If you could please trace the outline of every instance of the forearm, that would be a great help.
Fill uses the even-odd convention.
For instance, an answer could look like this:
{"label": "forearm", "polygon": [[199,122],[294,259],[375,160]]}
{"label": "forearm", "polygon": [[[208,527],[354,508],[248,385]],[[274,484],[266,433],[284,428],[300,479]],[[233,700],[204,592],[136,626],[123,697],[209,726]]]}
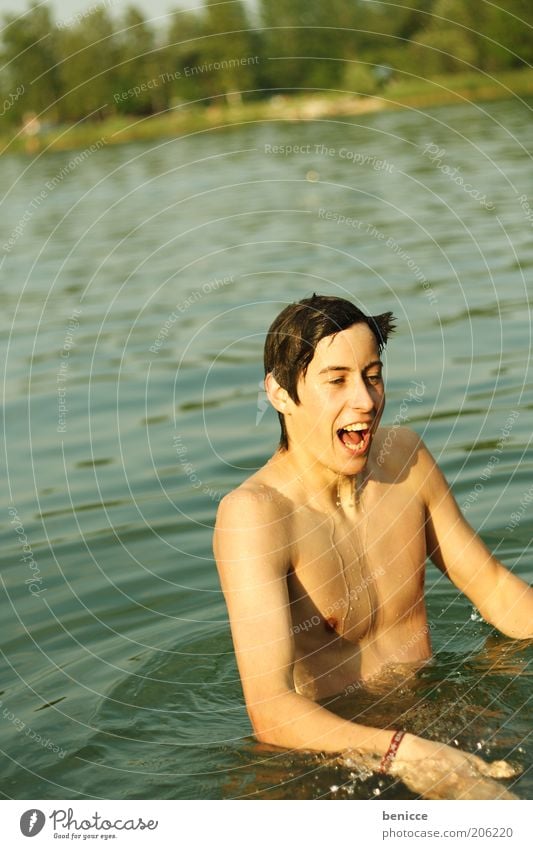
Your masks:
{"label": "forearm", "polygon": [[[249,708],[254,724],[255,736],[263,742],[291,749],[311,750],[341,754],[340,763],[350,768],[361,765],[374,771],[381,768],[381,760],[389,748],[393,732],[360,725],[337,717],[328,710],[293,692],[286,692],[263,703],[260,707]],[[393,776],[401,779],[411,790],[429,799],[477,799],[516,798],[492,778],[509,778],[516,774],[516,770],[503,761],[486,764],[477,756],[465,753],[448,745],[424,739],[407,733],[402,740],[397,755],[391,762],[387,771]]]}
{"label": "forearm", "polygon": [[391,741],[393,729],[385,730],[362,725],[341,718],[305,697],[293,692],[287,692],[270,699],[261,706],[257,705],[250,710],[255,734],[260,741],[287,748],[337,753],[351,749],[381,757],[385,754]]}

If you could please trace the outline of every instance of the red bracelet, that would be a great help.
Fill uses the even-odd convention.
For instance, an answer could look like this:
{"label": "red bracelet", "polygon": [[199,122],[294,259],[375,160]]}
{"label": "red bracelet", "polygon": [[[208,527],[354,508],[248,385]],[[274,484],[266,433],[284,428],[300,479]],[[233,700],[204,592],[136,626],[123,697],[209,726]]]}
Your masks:
{"label": "red bracelet", "polygon": [[380,766],[378,771],[381,773],[387,773],[391,764],[393,761],[396,755],[401,742],[406,732],[402,731],[396,731],[393,735],[389,746],[381,761]]}

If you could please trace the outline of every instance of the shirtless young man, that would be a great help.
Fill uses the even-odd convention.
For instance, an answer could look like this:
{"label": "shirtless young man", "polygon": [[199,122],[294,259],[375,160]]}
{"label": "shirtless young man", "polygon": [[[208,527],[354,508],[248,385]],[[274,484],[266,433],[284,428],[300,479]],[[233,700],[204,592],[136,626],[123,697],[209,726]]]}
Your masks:
{"label": "shirtless young man", "polygon": [[391,737],[398,729],[379,729],[354,723],[317,704],[317,700],[356,689],[399,658],[412,670],[432,656],[424,596],[424,571],[427,556],[471,600],[485,619],[511,638],[533,638],[533,589],[506,569],[490,552],[464,519],[439,468],[419,437],[406,427],[397,429],[392,447],[385,446],[386,430],[378,428],[385,402],[380,354],[393,327],[391,312],[368,318],[346,299],[316,295],[284,309],[270,327],[265,347],[265,387],[270,401],[279,414],[282,430],[280,445],[270,461],[220,502],[213,547],[227,605],[245,700],[257,740],[276,746],[341,754],[349,762],[363,762],[401,778],[411,789],[429,798],[508,798],[512,795],[490,777],[509,777],[514,771],[504,762],[488,764],[477,756],[410,734]]}

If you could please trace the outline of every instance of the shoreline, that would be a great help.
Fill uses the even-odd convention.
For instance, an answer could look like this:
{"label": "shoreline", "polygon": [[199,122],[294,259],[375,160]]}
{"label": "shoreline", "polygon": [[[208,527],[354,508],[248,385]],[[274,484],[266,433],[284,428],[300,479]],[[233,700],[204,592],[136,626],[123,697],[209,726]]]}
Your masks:
{"label": "shoreline", "polygon": [[268,99],[234,104],[222,102],[222,98],[206,107],[183,103],[159,114],[146,116],[114,116],[98,122],[83,120],[73,125],[54,126],[34,135],[24,135],[20,128],[10,136],[0,136],[0,155],[23,153],[30,156],[43,153],[75,150],[99,143],[103,146],[133,142],[182,137],[188,134],[240,124],[269,121],[307,121],[338,117],[349,117],[378,112],[437,107],[447,105],[506,100],[533,96],[533,70],[527,69],[498,75],[491,80],[484,74],[452,75],[431,80],[394,82],[378,95],[355,95],[349,92],[296,94],[276,94]]}

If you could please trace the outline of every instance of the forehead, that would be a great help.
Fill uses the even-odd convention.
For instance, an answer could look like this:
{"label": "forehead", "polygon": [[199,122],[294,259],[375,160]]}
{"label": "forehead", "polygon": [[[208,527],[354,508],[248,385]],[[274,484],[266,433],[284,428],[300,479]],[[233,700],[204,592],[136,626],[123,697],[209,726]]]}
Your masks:
{"label": "forehead", "polygon": [[363,323],[358,323],[334,335],[327,336],[320,340],[316,347],[314,354],[307,371],[316,373],[327,366],[345,366],[349,368],[361,369],[378,358],[378,348],[376,338],[368,326]]}

